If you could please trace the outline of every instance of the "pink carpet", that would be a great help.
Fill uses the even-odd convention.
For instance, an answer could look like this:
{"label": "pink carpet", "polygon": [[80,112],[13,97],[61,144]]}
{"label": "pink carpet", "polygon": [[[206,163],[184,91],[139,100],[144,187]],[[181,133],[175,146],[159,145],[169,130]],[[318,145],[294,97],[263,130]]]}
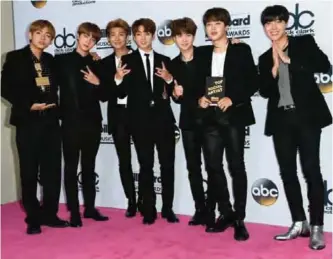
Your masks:
{"label": "pink carpet", "polygon": [[[206,234],[203,227],[187,227],[188,216],[181,216],[178,224],[169,224],[159,217],[154,225],[148,226],[141,224],[142,217],[138,216],[133,219],[124,218],[124,210],[101,208],[101,212],[112,218],[107,222],[96,222],[84,219],[82,228],[78,229],[71,228],[61,229],[54,229],[47,227],[42,227],[42,235],[29,236],[25,234],[24,214],[18,203],[11,203],[2,206],[1,210],[2,218],[2,242],[1,259],[106,259],[127,258],[138,259],[142,258],[185,259],[205,258],[214,259],[279,259],[286,258],[299,259],[332,259],[332,234],[326,233],[327,248],[320,251],[313,251],[308,248],[308,238],[301,238],[288,242],[276,242],[271,238],[276,234],[285,230],[285,228],[256,224],[247,224],[250,235],[250,239],[246,242],[237,242],[233,240],[233,230],[229,229],[223,233],[215,234]],[[65,218],[69,217],[62,205],[59,215]]]}

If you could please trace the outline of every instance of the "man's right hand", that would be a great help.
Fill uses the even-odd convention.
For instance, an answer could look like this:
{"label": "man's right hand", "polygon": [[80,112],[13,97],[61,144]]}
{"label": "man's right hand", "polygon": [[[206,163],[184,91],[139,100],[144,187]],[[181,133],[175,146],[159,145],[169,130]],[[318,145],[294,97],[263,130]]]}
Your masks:
{"label": "man's right hand", "polygon": [[178,84],[176,80],[174,80],[175,86],[174,84],[173,96],[176,98],[178,98],[183,95],[183,88],[182,86]]}
{"label": "man's right hand", "polygon": [[204,96],[200,98],[199,101],[199,106],[202,108],[207,108],[211,103],[211,101]]}
{"label": "man's right hand", "polygon": [[56,104],[52,103],[54,104],[39,103],[35,103],[31,106],[30,110],[33,111],[40,111],[48,109],[56,106]]}
{"label": "man's right hand", "polygon": [[128,74],[128,72],[129,74],[131,70],[129,69],[125,69],[127,65],[126,63],[123,67],[122,64],[122,63],[120,60],[118,67],[117,66],[117,71],[115,75],[115,79],[118,80],[122,80],[124,76]]}

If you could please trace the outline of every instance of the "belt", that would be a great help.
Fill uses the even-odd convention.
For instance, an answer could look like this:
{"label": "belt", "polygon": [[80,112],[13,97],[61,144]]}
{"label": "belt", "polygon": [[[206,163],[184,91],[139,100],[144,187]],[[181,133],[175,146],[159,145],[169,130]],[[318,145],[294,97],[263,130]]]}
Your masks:
{"label": "belt", "polygon": [[293,103],[292,105],[287,105],[279,107],[279,109],[283,110],[284,111],[292,111],[296,109],[296,107]]}
{"label": "belt", "polygon": [[116,107],[123,108],[127,108],[127,104],[116,104]]}

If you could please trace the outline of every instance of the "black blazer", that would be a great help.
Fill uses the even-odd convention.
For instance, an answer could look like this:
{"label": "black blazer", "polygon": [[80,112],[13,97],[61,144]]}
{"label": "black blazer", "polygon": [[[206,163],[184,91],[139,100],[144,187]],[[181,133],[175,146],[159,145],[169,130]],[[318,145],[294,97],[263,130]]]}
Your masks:
{"label": "black blazer", "polygon": [[[10,120],[10,124],[17,126],[26,123],[33,123],[38,117],[39,111],[31,111],[30,108],[35,103],[40,103],[39,96],[40,90],[36,85],[35,78],[38,76],[34,66],[32,55],[29,45],[27,46],[21,49],[12,51],[7,54],[5,64],[4,62],[1,79],[1,96],[12,104]],[[42,57],[44,61],[50,69],[51,97],[51,101],[58,104],[57,87],[56,79],[54,75],[55,69],[53,56],[49,53],[43,52]],[[47,111],[58,119],[58,108],[56,107]]]}
{"label": "black blazer", "polygon": [[[229,42],[226,53],[224,68],[225,86],[225,96],[230,98],[233,104],[226,112],[228,115],[230,125],[236,125],[247,126],[255,123],[255,119],[251,103],[251,96],[258,90],[258,73],[252,57],[251,49],[246,43],[232,44]],[[214,46],[203,46],[198,48],[197,56],[198,56],[197,61],[201,71],[199,81],[200,79],[200,95],[204,97],[205,91],[205,81],[207,76],[211,76],[212,58]],[[203,114],[208,113],[210,109],[201,109]],[[222,116],[223,112],[218,110]]]}
{"label": "black blazer", "polygon": [[[291,92],[296,108],[296,112],[303,123],[322,128],[332,123],[332,117],[328,107],[322,94],[314,79],[314,73],[319,72],[327,73],[330,67],[330,63],[327,57],[319,48],[316,44],[312,36],[308,35],[299,37],[289,37],[288,54],[291,60],[289,67],[289,71],[291,88]],[[271,72],[273,65],[272,50],[271,48],[259,57],[260,87],[260,93],[264,98],[268,98],[266,123],[265,130],[265,134],[269,136],[272,135],[277,127],[275,118],[280,97],[278,86],[278,76],[274,79]]]}
{"label": "black blazer", "polygon": [[[77,117],[80,112],[77,89],[77,84],[81,83],[83,75],[80,71],[80,64],[78,64],[79,60],[76,55],[79,55],[75,51],[62,55],[58,55],[55,57],[57,69],[57,78],[59,83],[60,91],[60,103],[61,119],[64,121],[71,121]],[[89,110],[85,110],[85,117],[90,120],[101,124],[102,119],[102,115],[99,101],[106,101],[106,96],[104,90],[103,81],[101,80],[101,85],[98,86],[92,85],[89,88],[91,99]],[[91,56],[89,56],[90,60],[88,65],[91,70],[100,78],[99,71],[100,71],[98,62],[94,61]]]}
{"label": "black blazer", "polygon": [[115,53],[113,53],[102,59],[99,65],[100,78],[103,83],[105,95],[107,99],[108,103],[107,108],[108,132],[110,135],[114,131],[118,121],[121,119],[118,114],[116,109],[117,103],[118,92],[116,91],[120,88],[115,83],[114,79],[116,72],[116,58]]}
{"label": "black blazer", "polygon": [[[181,53],[177,56],[171,61],[171,65],[170,72],[172,73],[174,80],[177,80],[177,83],[183,87],[183,96],[181,96],[177,99],[173,98],[174,102],[175,102],[181,105],[180,117],[179,122],[179,128],[186,130],[194,129],[196,125],[196,115],[199,109],[198,104],[198,99],[202,96],[201,91],[198,80],[195,80],[195,76],[199,73],[201,68],[199,64],[196,63],[197,49],[198,48],[194,47],[193,60],[192,62],[194,67],[193,71],[193,75],[194,79],[190,81],[193,83],[189,86],[187,80],[185,77],[183,69],[185,65],[181,57]],[[173,83],[172,87],[175,85]]]}
{"label": "black blazer", "polygon": [[[159,115],[157,119],[160,124],[170,124],[174,125],[175,119],[170,104],[170,97],[173,89],[161,78],[154,75],[153,84],[153,92],[148,82],[146,76],[142,59],[138,50],[137,50],[130,54],[122,57],[122,64],[127,64],[126,68],[131,69],[131,72],[125,76],[122,83],[117,87],[118,91],[118,95],[121,99],[128,95],[127,103],[130,117],[130,121],[134,126],[138,126],[142,123],[149,123],[151,120],[151,111],[150,104],[152,100],[154,100],[156,112],[157,110]],[[170,58],[154,52],[154,65],[153,63],[154,73],[156,67],[162,67],[162,60],[168,70],[170,66]]]}

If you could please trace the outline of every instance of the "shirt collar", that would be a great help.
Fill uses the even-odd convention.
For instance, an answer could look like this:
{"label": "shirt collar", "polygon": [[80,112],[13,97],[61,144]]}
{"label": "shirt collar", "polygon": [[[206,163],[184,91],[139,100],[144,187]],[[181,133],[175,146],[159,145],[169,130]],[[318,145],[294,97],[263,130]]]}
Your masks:
{"label": "shirt collar", "polygon": [[149,54],[150,59],[152,56],[153,58],[152,54],[153,56],[153,50],[152,50],[148,52],[146,52],[140,49],[138,49],[140,54],[142,58],[146,58],[145,54]]}

